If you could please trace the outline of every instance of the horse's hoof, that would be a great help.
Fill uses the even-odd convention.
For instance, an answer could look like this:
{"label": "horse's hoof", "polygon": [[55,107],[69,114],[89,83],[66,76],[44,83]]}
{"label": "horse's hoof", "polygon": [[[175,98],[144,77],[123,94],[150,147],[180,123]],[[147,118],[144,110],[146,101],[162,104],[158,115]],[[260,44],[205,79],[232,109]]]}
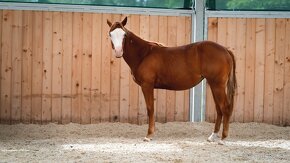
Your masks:
{"label": "horse's hoof", "polygon": [[149,142],[153,139],[151,138],[150,138],[144,137],[143,141],[145,142]]}
{"label": "horse's hoof", "polygon": [[208,137],[207,141],[210,142],[215,142],[220,140],[220,138],[217,133],[213,133]]}

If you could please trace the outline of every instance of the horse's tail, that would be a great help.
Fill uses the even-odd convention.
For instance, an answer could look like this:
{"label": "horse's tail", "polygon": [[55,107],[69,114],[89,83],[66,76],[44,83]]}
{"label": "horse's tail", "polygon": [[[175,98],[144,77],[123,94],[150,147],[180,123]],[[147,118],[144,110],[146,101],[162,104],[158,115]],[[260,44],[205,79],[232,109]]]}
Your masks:
{"label": "horse's tail", "polygon": [[234,101],[234,97],[237,86],[236,76],[235,71],[236,67],[236,63],[235,58],[232,51],[228,50],[227,50],[230,55],[231,56],[233,65],[228,77],[227,88],[227,95],[229,102],[229,107],[231,114],[233,110]]}

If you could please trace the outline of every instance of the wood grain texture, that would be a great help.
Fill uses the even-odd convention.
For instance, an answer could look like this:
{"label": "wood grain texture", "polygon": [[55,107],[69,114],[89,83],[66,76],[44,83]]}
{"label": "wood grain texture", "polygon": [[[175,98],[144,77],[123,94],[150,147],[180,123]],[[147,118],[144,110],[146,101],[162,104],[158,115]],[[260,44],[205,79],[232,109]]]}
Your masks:
{"label": "wood grain texture", "polygon": [[265,54],[265,19],[256,19],[256,45],[256,49],[255,56],[256,54],[255,63],[255,84],[254,89],[255,87],[254,94],[254,121],[257,122],[262,122],[263,120],[264,97],[264,80]]}
{"label": "wood grain texture", "polygon": [[91,111],[91,78],[92,50],[92,14],[90,13],[84,13],[83,16],[83,24],[82,30],[83,28],[82,52],[82,56],[81,54],[82,60],[82,68],[81,75],[82,85],[81,94],[82,92],[81,103],[82,108],[81,111],[81,124],[87,124],[91,123],[91,115],[90,117]]}
{"label": "wood grain texture", "polygon": [[2,63],[1,64],[1,123],[10,123],[11,121],[11,89],[12,81],[11,83],[12,65],[12,57],[11,52],[12,54],[12,47],[11,49],[12,43],[12,27],[11,29],[12,23],[12,11],[10,10],[5,10],[3,11],[2,20],[2,33],[1,46],[2,44],[1,52],[2,60],[1,58]]}
{"label": "wood grain texture", "polygon": [[34,18],[33,25],[33,32],[32,36],[33,40],[32,57],[32,112],[31,116],[32,120],[32,123],[37,123],[41,122],[42,118],[42,110],[41,105],[42,107],[42,96],[41,98],[42,90],[42,71],[43,65],[42,67],[43,46],[42,42],[39,40],[43,40],[43,31],[42,12],[40,11],[34,11],[33,14],[33,20]]}
{"label": "wood grain texture", "polygon": [[237,96],[235,100],[236,106],[234,111],[235,117],[235,121],[239,122],[243,122],[244,120],[244,113],[245,109],[244,105],[245,95],[245,83],[244,79],[246,74],[245,75],[245,70],[246,58],[245,60],[246,52],[246,19],[244,18],[240,18],[236,20],[237,24],[237,30],[236,37],[240,39],[236,39],[236,51],[234,55],[235,55],[236,63],[236,67],[237,87],[237,92],[236,94]]}
{"label": "wood grain texture", "polygon": [[52,97],[51,99],[52,91],[52,37],[53,33],[52,28],[52,13],[50,12],[43,12],[43,42],[43,69],[42,80],[43,78],[42,87],[42,123],[46,123],[50,122],[52,118],[51,115],[52,114],[51,105]]}
{"label": "wood grain texture", "polygon": [[61,103],[62,97],[61,99],[62,93],[62,58],[63,54],[62,49],[63,34],[62,27],[62,21],[63,21],[61,12],[53,12],[53,38],[52,67],[52,122],[56,122],[61,123],[61,117],[62,101]]}
{"label": "wood grain texture", "polygon": [[110,14],[103,14],[102,25],[102,52],[101,71],[102,71],[101,78],[101,122],[109,121],[110,119],[110,101],[111,77],[110,72],[111,74],[111,68],[110,64],[112,52],[111,48],[111,44],[109,38],[108,31],[109,33],[109,28],[106,22],[108,20],[112,20],[112,15]]}
{"label": "wood grain texture", "polygon": [[254,69],[255,63],[255,55],[256,49],[255,51],[256,45],[255,47],[256,38],[255,31],[256,25],[255,19],[247,19],[247,25],[246,38],[247,36],[246,43],[246,68],[245,73],[247,74],[245,77],[245,107],[246,109],[244,113],[244,122],[252,122],[254,119],[254,85],[255,73]]}
{"label": "wood grain texture", "polygon": [[72,29],[72,25],[73,21],[72,14],[71,12],[64,12],[66,13],[62,13],[62,20],[63,18],[62,25],[63,36],[62,47],[62,53],[63,51],[62,62],[63,67],[62,70],[62,107],[61,116],[62,124],[66,124],[70,122],[71,122],[72,104],[72,95],[71,97],[72,91],[72,54],[73,56],[72,49],[72,34],[73,36]]}
{"label": "wood grain texture", "polygon": [[12,123],[19,123],[21,118],[21,70],[22,54],[21,56],[22,50],[22,33],[23,29],[22,22],[22,11],[13,11],[12,30],[12,39],[13,47],[11,53],[12,51],[12,74],[11,79],[12,77],[11,104],[11,117]]}
{"label": "wood grain texture", "polygon": [[288,19],[290,18],[286,19],[286,26],[285,37],[286,35],[285,42],[285,53],[284,60],[285,64],[284,71],[284,99],[282,118],[283,118],[282,123],[283,126],[289,126],[290,124],[290,99],[289,101],[290,93],[290,19]]}
{"label": "wood grain texture", "polygon": [[[191,17],[175,17],[139,15],[106,14],[65,12],[0,10],[0,38],[2,46],[0,46],[1,56],[0,61],[1,81],[0,88],[1,100],[0,119],[1,123],[39,123],[46,124],[52,122],[66,124],[71,122],[87,124],[107,121],[141,124],[147,123],[147,111],[145,101],[141,89],[133,80],[130,69],[123,59],[118,59],[113,56],[110,40],[108,36],[108,26],[105,20],[119,21],[128,16],[127,28],[146,40],[160,42],[166,46],[182,45],[191,42]],[[188,121],[189,115],[189,91],[177,91],[155,90],[154,106],[156,110],[155,115],[158,122],[175,121]]]}
{"label": "wood grain texture", "polygon": [[273,79],[274,73],[274,67],[275,47],[275,23],[275,19],[266,19],[266,33],[265,44],[266,48],[265,63],[265,69],[264,96],[264,116],[263,118],[264,122],[272,124],[273,120],[274,104],[273,105],[274,95],[274,77]]}
{"label": "wood grain texture", "polygon": [[100,122],[101,115],[100,117],[101,107],[100,103],[101,101],[101,59],[102,55],[101,50],[101,40],[102,40],[100,32],[98,32],[102,30],[102,14],[93,14],[92,23],[92,71],[91,92],[91,123],[95,123]]}
{"label": "wood grain texture", "polygon": [[72,44],[73,44],[72,48],[73,52],[72,65],[72,112],[72,122],[76,123],[80,123],[81,119],[81,98],[82,80],[81,76],[82,70],[82,54],[83,26],[83,13],[73,13],[73,40]]}
{"label": "wood grain texture", "polygon": [[282,124],[283,111],[283,107],[284,101],[283,103],[284,97],[284,64],[285,46],[285,42],[286,20],[281,18],[277,19],[276,20],[276,37],[275,41],[276,41],[275,45],[275,49],[274,66],[274,107],[275,111],[273,113],[273,123],[279,125],[277,124]]}
{"label": "wood grain texture", "polygon": [[[22,123],[30,123],[31,119],[31,109],[32,89],[32,45],[33,47],[32,40],[32,22],[33,20],[32,11],[24,11],[23,16],[23,24],[24,28],[23,30],[22,57],[22,101],[21,118]],[[2,98],[1,101],[2,103]]]}

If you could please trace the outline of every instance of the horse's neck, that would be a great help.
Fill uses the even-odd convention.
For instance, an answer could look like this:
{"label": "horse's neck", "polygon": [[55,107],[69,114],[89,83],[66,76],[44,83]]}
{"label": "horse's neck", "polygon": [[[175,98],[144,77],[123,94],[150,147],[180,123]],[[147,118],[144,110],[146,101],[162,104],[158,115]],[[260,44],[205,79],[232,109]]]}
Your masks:
{"label": "horse's neck", "polygon": [[131,32],[128,32],[128,33],[126,37],[124,53],[123,57],[126,62],[129,66],[133,74],[135,74],[136,71],[143,59],[148,53],[149,51],[149,45],[147,41],[143,40]]}

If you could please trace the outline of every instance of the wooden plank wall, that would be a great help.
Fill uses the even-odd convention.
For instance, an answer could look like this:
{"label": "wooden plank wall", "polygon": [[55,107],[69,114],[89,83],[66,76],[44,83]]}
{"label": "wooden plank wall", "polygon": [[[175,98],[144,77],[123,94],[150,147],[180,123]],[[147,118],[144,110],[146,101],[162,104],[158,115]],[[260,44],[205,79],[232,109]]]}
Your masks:
{"label": "wooden plank wall", "polygon": [[[46,123],[53,122],[65,124],[71,122],[84,124],[104,122],[126,122],[138,124],[147,123],[147,113],[143,96],[140,88],[134,82],[131,76],[129,68],[123,59],[117,59],[112,55],[111,44],[108,37],[108,28],[106,20],[121,21],[126,15],[114,14],[107,14],[60,12],[28,11],[0,10],[0,39],[1,43],[0,50],[1,54],[0,61],[1,82],[0,87],[0,119],[1,123]],[[128,15],[128,23],[127,28],[143,38],[149,40],[156,41],[169,46],[183,45],[191,42],[191,17]],[[180,121],[189,121],[189,91],[175,91],[155,90],[155,114],[157,122]]]}
{"label": "wooden plank wall", "polygon": [[[277,19],[249,18],[208,18],[208,40],[214,41],[220,43],[234,52],[236,60],[237,67],[236,71],[238,86],[232,121],[245,122],[263,122],[280,125],[290,125],[290,50],[290,19],[281,18]],[[214,123],[216,114],[211,92],[209,87],[207,87],[206,120]]]}

